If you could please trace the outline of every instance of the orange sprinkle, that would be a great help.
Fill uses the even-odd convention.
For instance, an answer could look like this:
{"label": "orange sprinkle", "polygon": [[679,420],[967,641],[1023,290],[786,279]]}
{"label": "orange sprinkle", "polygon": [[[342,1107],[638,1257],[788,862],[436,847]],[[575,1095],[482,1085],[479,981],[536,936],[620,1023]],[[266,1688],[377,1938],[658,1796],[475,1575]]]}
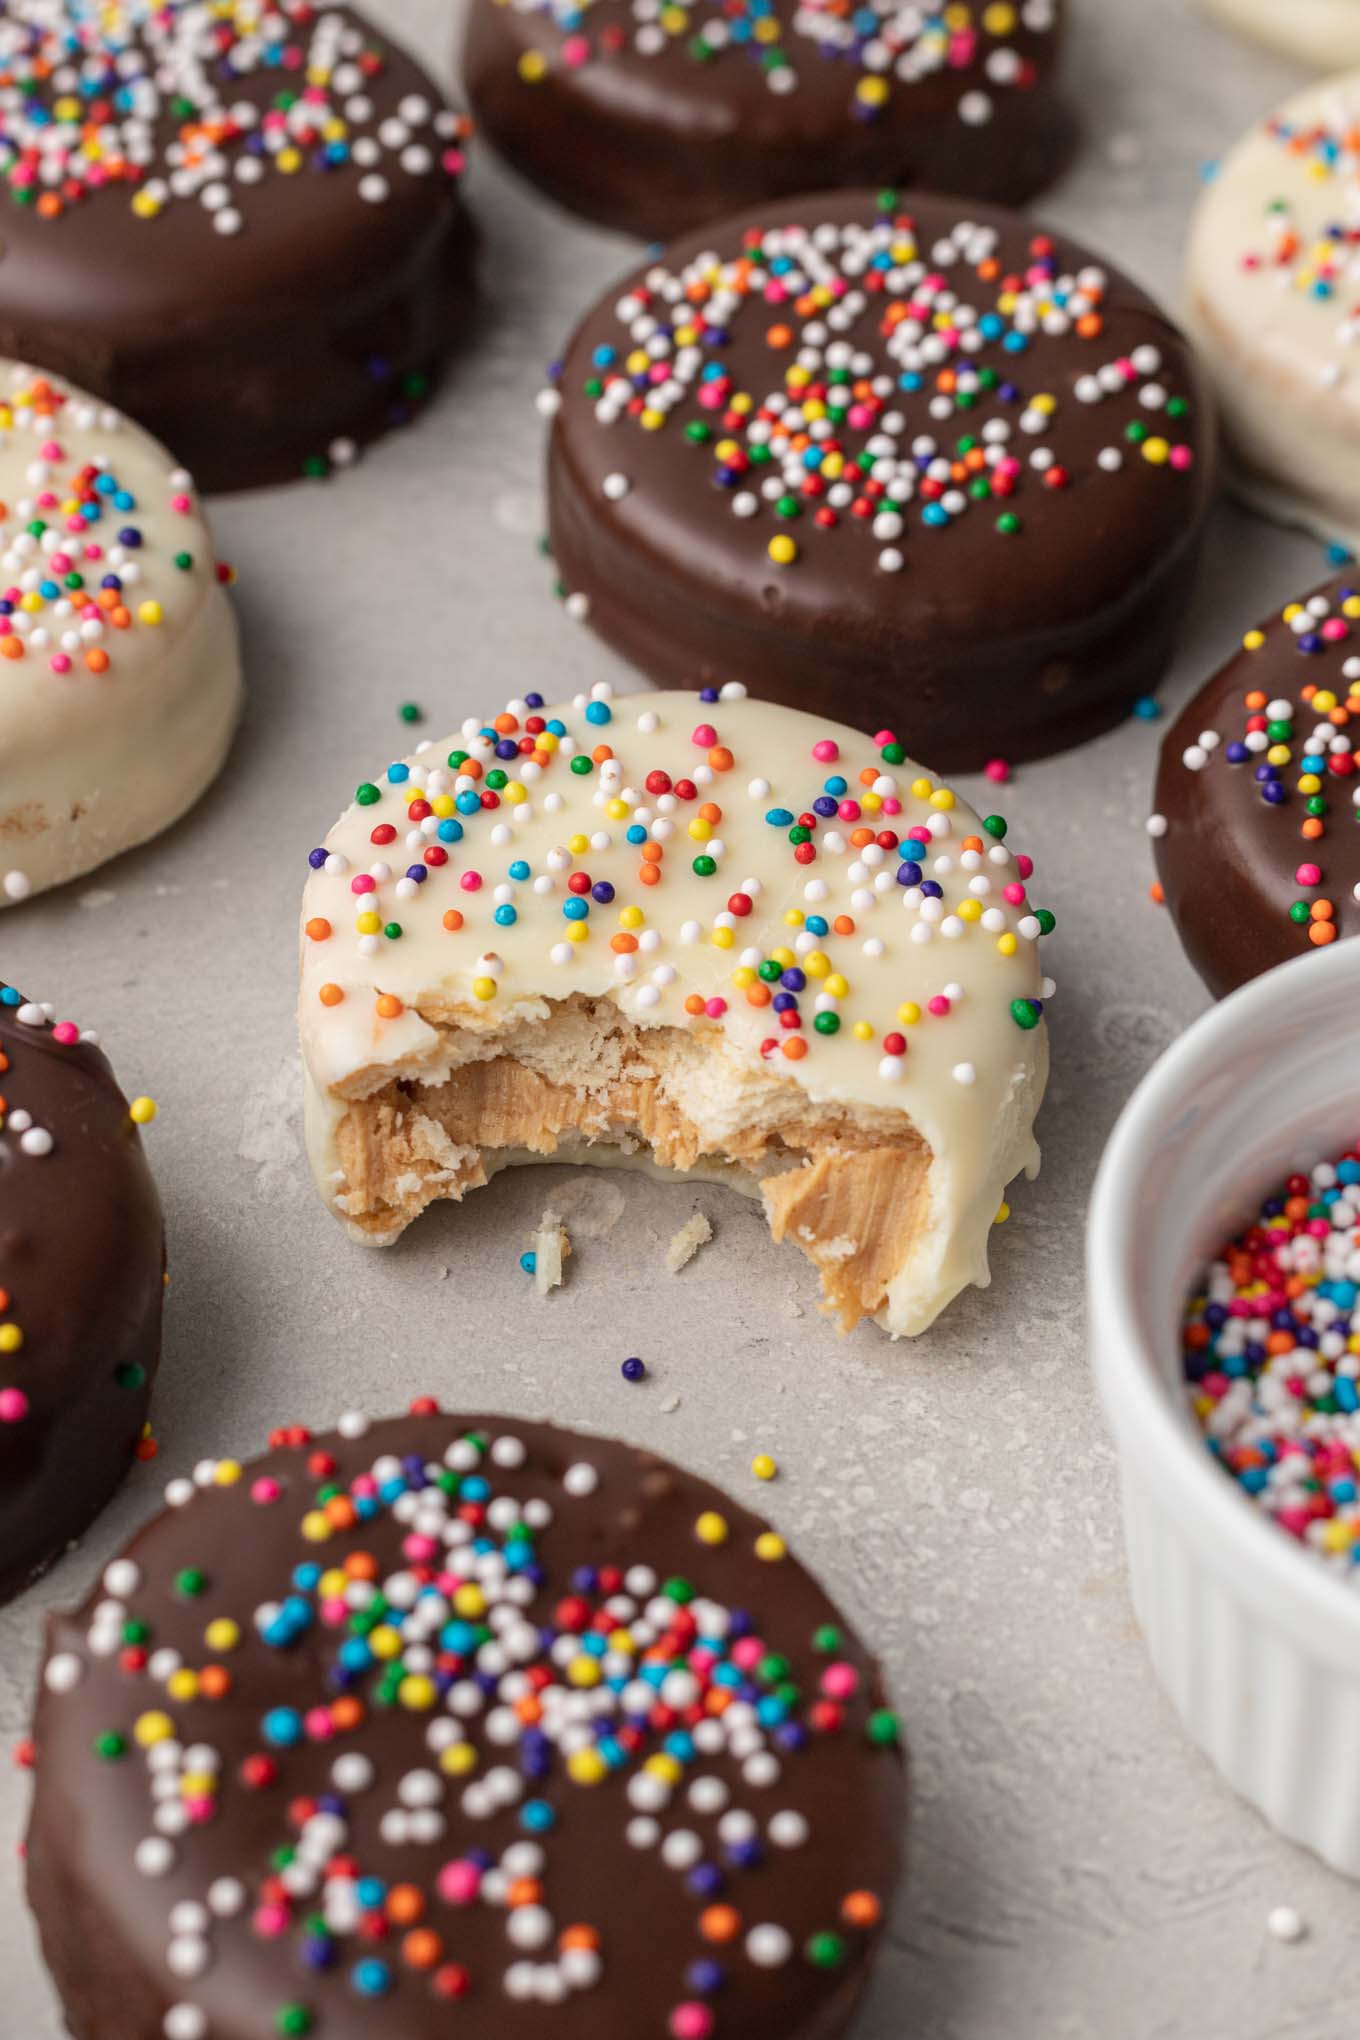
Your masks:
{"label": "orange sprinkle", "polygon": [[564,1951],[575,1949],[597,1949],[600,1944],[600,1934],[594,1926],[581,1923],[569,1926],[559,1935],[558,1947]]}
{"label": "orange sprinkle", "polygon": [[591,754],[593,762],[598,765],[611,760],[614,756],[612,747],[607,744],[600,744],[594,748]]}
{"label": "orange sprinkle", "polygon": [[1098,337],[1103,330],[1103,318],[1097,313],[1093,311],[1086,314],[1077,321],[1076,328],[1080,337],[1087,339]]}
{"label": "orange sprinkle", "polygon": [[663,848],[660,843],[648,842],[642,845],[640,855],[645,863],[659,863],[663,856]]}
{"label": "orange sprinkle", "polygon": [[326,983],[320,987],[318,995],[320,1002],[326,1006],[335,1006],[342,1002],[345,994],[339,985],[332,983]]}
{"label": "orange sprinkle", "polygon": [[402,1943],[403,1958],[409,1966],[419,1970],[431,1969],[437,1965],[443,1955],[443,1942],[438,1933],[428,1928],[419,1928],[407,1934]]}
{"label": "orange sprinkle", "polygon": [[882,1914],[881,1903],[875,1894],[866,1890],[856,1890],[846,1894],[840,1907],[841,1917],[846,1924],[861,1928],[870,1928],[877,1924]]}
{"label": "orange sprinkle", "polygon": [[333,1726],[343,1733],[358,1727],[365,1717],[365,1711],[362,1701],[355,1695],[342,1696],[331,1703],[330,1714]]}
{"label": "orange sprinkle", "polygon": [[808,1051],[806,1040],[801,1035],[791,1034],[782,1042],[782,1053],[788,1060],[799,1060],[805,1057]]}
{"label": "orange sprinkle", "polygon": [[770,1004],[773,996],[768,986],[762,982],[757,982],[747,986],[745,995],[747,1003],[756,1008],[761,1008]]}
{"label": "orange sprinkle", "polygon": [[725,746],[719,745],[711,748],[707,755],[707,762],[715,771],[722,772],[730,770],[733,764],[733,753]]}
{"label": "orange sprinkle", "polygon": [[307,921],[305,932],[312,941],[323,941],[329,938],[332,933],[332,926],[328,919],[321,917],[313,917]]}
{"label": "orange sprinkle", "polygon": [[661,873],[657,864],[645,863],[639,867],[638,878],[643,885],[652,886],[660,883]]}
{"label": "orange sprinkle", "polygon": [[521,1877],[512,1880],[507,1888],[505,1901],[508,1908],[513,1909],[538,1904],[542,1897],[543,1887],[538,1879],[531,1877]]}
{"label": "orange sprinkle", "polygon": [[792,329],[787,324],[776,324],[767,329],[766,342],[773,349],[784,349],[791,345],[794,337]]}
{"label": "orange sprinkle", "polygon": [[1330,921],[1334,919],[1335,913],[1335,906],[1329,899],[1319,899],[1310,905],[1310,917],[1315,921]]}
{"label": "orange sprinkle", "polygon": [[1152,903],[1160,905],[1165,904],[1165,895],[1164,888],[1160,881],[1155,881],[1149,886],[1148,897]]}
{"label": "orange sprinkle", "polygon": [[210,1700],[218,1700],[224,1698],[230,1692],[232,1683],[231,1674],[225,1666],[213,1664],[204,1668],[199,1674],[199,1689],[201,1696]]}
{"label": "orange sprinkle", "polygon": [[0,638],[0,654],[9,659],[16,660],[23,656],[24,649],[22,640],[15,635],[11,634]]}
{"label": "orange sprinkle", "polygon": [[1316,840],[1321,838],[1325,832],[1324,822],[1318,817],[1308,817],[1301,826],[1300,834],[1306,840]]}
{"label": "orange sprinkle", "polygon": [[722,810],[716,803],[706,802],[699,808],[699,817],[710,824],[716,824],[722,820]]}
{"label": "orange sprinkle", "polygon": [[[107,652],[98,647],[94,647],[85,656],[85,661],[89,670],[98,673],[103,673],[108,669],[110,662],[109,656]],[[3,641],[6,648],[11,640],[7,639]]]}
{"label": "orange sprinkle", "polygon": [[1267,706],[1268,696],[1260,690],[1251,690],[1244,698],[1244,704],[1248,710],[1254,712],[1262,710]]}
{"label": "orange sprinkle", "polygon": [[715,1944],[731,1943],[741,1931],[741,1915],[737,1909],[729,1905],[716,1905],[705,1908],[698,1920],[699,1932],[704,1939]]}
{"label": "orange sprinkle", "polygon": [[387,1896],[386,1909],[388,1918],[398,1925],[409,1925],[422,1918],[426,1908],[425,1896],[419,1888],[411,1884],[400,1884],[392,1887]]}
{"label": "orange sprinkle", "polygon": [[705,1001],[701,996],[692,993],[685,998],[684,1005],[684,1010],[692,1016],[698,1016],[703,1014],[705,1010]]}
{"label": "orange sprinkle", "polygon": [[343,1569],[348,1577],[358,1579],[371,1580],[377,1578],[379,1569],[375,1555],[366,1551],[357,1551],[349,1554],[344,1561]]}
{"label": "orange sprinkle", "polygon": [[508,735],[518,728],[518,719],[508,711],[503,711],[493,720],[493,727],[500,735]]}
{"label": "orange sprinkle", "polygon": [[443,927],[450,932],[457,932],[464,926],[464,916],[458,909],[448,909],[443,916]]}
{"label": "orange sprinkle", "polygon": [[1309,939],[1315,945],[1324,946],[1335,940],[1338,932],[1333,922],[1314,921],[1309,924]]}
{"label": "orange sprinkle", "polygon": [[628,954],[637,951],[639,945],[636,937],[626,932],[617,934],[611,938],[611,948],[615,953]]}
{"label": "orange sprinkle", "polygon": [[851,916],[843,914],[837,916],[833,924],[835,932],[840,935],[849,935],[854,933],[856,925],[854,920]]}
{"label": "orange sprinkle", "polygon": [[379,996],[376,1002],[376,1011],[379,1017],[386,1019],[394,1019],[401,1016],[405,1009],[402,1001],[394,995],[384,994]]}

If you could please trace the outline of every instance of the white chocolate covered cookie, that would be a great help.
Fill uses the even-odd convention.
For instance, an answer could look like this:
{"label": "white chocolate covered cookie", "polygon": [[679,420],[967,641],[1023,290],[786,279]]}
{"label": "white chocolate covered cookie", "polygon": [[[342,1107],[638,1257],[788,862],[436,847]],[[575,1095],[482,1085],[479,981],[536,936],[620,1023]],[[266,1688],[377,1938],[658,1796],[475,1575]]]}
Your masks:
{"label": "white chocolate covered cookie", "polygon": [[1201,5],[1228,26],[1291,59],[1319,71],[1333,71],[1360,61],[1360,0],[1201,0]]}
{"label": "white chocolate covered cookie", "polygon": [[1327,541],[1360,542],[1360,131],[1360,71],[1304,90],[1252,130],[1226,157],[1201,200],[1190,231],[1187,273],[1187,322],[1213,374],[1229,447],[1232,478],[1242,494],[1270,515],[1305,526]]}
{"label": "white chocolate covered cookie", "polygon": [[0,867],[6,904],[73,878],[161,831],[192,805],[220,769],[240,710],[241,675],[235,622],[191,481],[159,443],[109,406],[33,370],[0,359],[0,673],[5,697],[0,740]]}
{"label": "white chocolate covered cookie", "polygon": [[1030,860],[1010,847],[1003,819],[978,815],[883,732],[872,739],[819,717],[747,698],[741,688],[612,698],[603,686],[559,710],[531,695],[368,781],[312,859],[303,912],[301,1009],[309,1150],[322,1197],[358,1239],[386,1245],[434,1199],[460,1198],[503,1165],[533,1159],[619,1161],[720,1177],[762,1198],[775,1237],[792,1239],[819,1268],[827,1306],[847,1329],[867,1315],[895,1336],[920,1333],[966,1284],[988,1282],[987,1243],[1007,1182],[1039,1161],[1032,1130],[1048,1064],[1038,943],[1053,917],[1029,901]]}

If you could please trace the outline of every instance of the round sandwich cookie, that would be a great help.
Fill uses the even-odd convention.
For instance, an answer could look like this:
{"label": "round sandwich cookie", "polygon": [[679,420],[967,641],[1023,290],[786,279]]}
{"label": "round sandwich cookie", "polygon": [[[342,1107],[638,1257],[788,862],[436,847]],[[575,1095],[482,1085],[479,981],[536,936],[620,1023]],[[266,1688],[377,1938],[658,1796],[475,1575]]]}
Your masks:
{"label": "round sandwich cookie", "polygon": [[5,736],[0,748],[0,904],[11,904],[84,873],[169,826],[195,802],[219,772],[237,723],[242,689],[237,629],[225,589],[231,570],[220,565],[190,477],[163,447],[112,407],[45,374],[0,359],[0,648],[6,700]]}
{"label": "round sandwich cookie", "polygon": [[1241,650],[1195,695],[1163,742],[1150,829],[1163,891],[1189,959],[1216,997],[1277,964],[1360,930],[1360,634],[1360,574],[1352,569],[1245,634]]}
{"label": "round sandwich cookie", "polygon": [[516,1418],[447,1416],[425,1397],[403,1418],[344,1417],[331,1435],[283,1429],[263,1459],[206,1461],[167,1489],[167,1506],[109,1567],[81,1610],[50,1621],[35,1724],[36,1789],[27,1850],[29,1897],[74,2040],[444,2039],[489,2040],[839,2040],[869,1975],[900,1867],[907,1811],[901,1736],[874,1661],[778,1533],[703,1480],[630,1446]]}
{"label": "round sandwich cookie", "polygon": [[1360,63],[1360,0],[1199,0],[1202,6],[1226,25],[1290,59],[1320,71],[1335,71],[1347,65]]}
{"label": "round sandwich cookie", "polygon": [[387,1245],[433,1200],[460,1199],[502,1166],[534,1158],[627,1160],[726,1181],[762,1201],[774,1238],[796,1244],[819,1271],[825,1304],[844,1330],[869,1317],[895,1337],[921,1332],[966,1284],[988,1282],[988,1241],[1010,1179],[1039,1165],[1033,1129],[1049,1066],[1039,945],[1054,916],[1030,900],[1031,859],[1010,844],[1004,818],[979,815],[946,784],[910,761],[890,730],[871,739],[835,723],[725,691],[612,698],[605,685],[557,710],[533,694],[380,772],[313,852],[303,911],[301,1005],[309,1153],[322,1197],[358,1240]]}
{"label": "round sandwich cookie", "polygon": [[1073,243],[1004,211],[885,192],[818,195],[736,218],[677,243],[615,286],[584,318],[540,403],[553,418],[548,458],[550,533],[569,608],[659,685],[748,683],[755,692],[817,712],[828,701],[867,727],[890,726],[911,752],[951,772],[1046,754],[1098,734],[1158,685],[1185,605],[1212,483],[1212,418],[1186,341],[1143,292]]}
{"label": "round sandwich cookie", "polygon": [[1233,484],[1248,502],[1266,514],[1313,531],[1326,541],[1360,542],[1360,321],[1355,308],[1353,222],[1360,207],[1360,72],[1352,72],[1303,91],[1247,134],[1226,156],[1200,200],[1189,240],[1186,287],[1188,325],[1217,388]]}
{"label": "round sandwich cookie", "polygon": [[964,0],[964,4],[900,7],[895,0],[874,0],[853,10],[793,0],[713,0],[698,10],[655,6],[653,0],[470,0],[462,68],[479,127],[523,174],[576,213],[649,239],[667,238],[737,209],[807,189],[810,177],[834,186],[890,184],[1021,203],[1054,180],[1070,151],[1071,124],[1058,92],[1061,0]]}
{"label": "round sandwich cookie", "polygon": [[136,1456],[150,1452],[145,1423],[160,1352],[165,1259],[161,1210],[138,1130],[156,1111],[147,1097],[128,1104],[94,1035],[0,985],[0,1572],[0,1602],[16,1595],[83,1533],[117,1488]]}
{"label": "round sandwich cookie", "polygon": [[234,489],[315,474],[352,460],[358,446],[412,415],[469,311],[472,238],[458,190],[465,126],[417,64],[354,10],[298,0],[164,0],[8,0],[0,14],[0,350],[83,382],[172,445],[206,490]]}

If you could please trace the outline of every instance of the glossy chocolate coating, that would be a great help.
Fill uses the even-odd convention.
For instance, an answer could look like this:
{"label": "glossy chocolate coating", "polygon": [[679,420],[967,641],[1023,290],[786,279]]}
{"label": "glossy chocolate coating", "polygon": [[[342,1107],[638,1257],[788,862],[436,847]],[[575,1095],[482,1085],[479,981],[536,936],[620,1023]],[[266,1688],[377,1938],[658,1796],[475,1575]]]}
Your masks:
{"label": "glossy chocolate coating", "polygon": [[[412,175],[389,150],[378,165],[390,188],[384,202],[367,203],[358,190],[365,170],[354,162],[319,168],[319,142],[305,149],[303,167],[288,175],[272,166],[248,186],[234,177],[243,146],[227,143],[221,184],[244,222],[236,233],[220,234],[198,196],[174,197],[154,219],[132,210],[134,186],[119,182],[74,199],[53,219],[33,205],[0,200],[0,352],[67,376],[137,420],[171,449],[204,491],[230,490],[295,479],[341,439],[363,444],[410,417],[471,312],[473,237],[456,182],[440,165]],[[354,131],[370,134],[412,94],[442,109],[441,95],[420,66],[349,8],[325,10],[360,30],[377,63],[363,83],[373,114]],[[265,67],[220,77],[224,99],[268,110],[287,86],[299,89],[296,73]],[[183,118],[167,109],[153,123],[154,167],[176,146]],[[287,0],[294,35],[305,39],[320,10]],[[412,137],[439,151],[428,122]]]}
{"label": "glossy chocolate coating", "polygon": [[[466,15],[463,72],[480,131],[527,177],[570,210],[647,239],[668,238],[727,213],[820,184],[840,186],[887,184],[1023,204],[1054,180],[1069,156],[1073,129],[1056,87],[1061,28],[1057,7],[1048,26],[968,32],[969,55],[906,81],[888,70],[888,101],[871,117],[855,90],[865,71],[852,54],[839,54],[794,27],[811,12],[794,0],[775,0],[766,18],[777,21],[797,84],[787,92],[770,89],[767,42],[732,43],[701,61],[692,53],[701,18],[652,55],[637,50],[638,21],[629,0],[590,0],[577,29],[563,30],[548,6],[525,7],[510,0],[472,0]],[[562,60],[566,35],[592,49],[585,62]],[[527,83],[520,66],[544,64],[544,75]]]}
{"label": "glossy chocolate coating", "polygon": [[[1188,959],[1216,997],[1334,937],[1313,930],[1334,929],[1342,938],[1360,933],[1360,822],[1354,796],[1360,784],[1347,744],[1360,732],[1360,698],[1346,710],[1353,682],[1344,669],[1355,664],[1360,689],[1356,616],[1344,615],[1360,584],[1353,567],[1302,598],[1302,603],[1325,602],[1328,610],[1313,615],[1314,628],[1296,629],[1280,611],[1257,627],[1260,646],[1240,649],[1194,696],[1167,733],[1161,751],[1153,806],[1167,828],[1154,843],[1158,875]],[[1289,704],[1288,758],[1273,769],[1284,798],[1267,799],[1260,774],[1270,770],[1265,746],[1234,762],[1228,746],[1243,743],[1254,719],[1268,736],[1266,709],[1273,704]],[[1325,725],[1341,743],[1316,754],[1326,760],[1316,792],[1299,790],[1313,732]],[[1339,719],[1302,698],[1303,687],[1336,694]],[[1206,732],[1221,739],[1199,766],[1185,763],[1187,751],[1194,760]],[[1321,874],[1317,884],[1300,882],[1299,872],[1310,865]],[[1319,925],[1311,911],[1321,901],[1333,910]],[[1302,835],[1303,824],[1321,821],[1321,833]]]}
{"label": "glossy chocolate coating", "polygon": [[[565,589],[587,596],[591,626],[658,685],[695,687],[738,680],[775,701],[894,732],[910,753],[946,772],[1045,755],[1100,733],[1158,685],[1181,617],[1213,483],[1211,407],[1187,342],[1149,297],[1107,264],[1099,335],[1035,333],[1019,357],[990,342],[968,358],[1003,381],[942,425],[930,415],[934,387],[890,394],[903,456],[926,434],[953,460],[961,443],[984,440],[990,422],[1008,420],[1023,478],[1005,500],[969,501],[943,530],[930,526],[920,492],[905,507],[901,571],[885,572],[867,519],[847,509],[835,529],[821,529],[811,514],[786,524],[763,502],[758,515],[734,516],[732,489],[715,486],[714,450],[732,415],[701,407],[692,391],[655,431],[626,416],[604,425],[587,390],[601,344],[627,355],[631,340],[615,308],[652,271],[649,263],[608,291],[583,320],[566,352],[549,452],[550,537]],[[736,218],[674,244],[659,260],[671,277],[704,250],[735,259],[748,231],[910,219],[928,268],[938,243],[964,220],[994,231],[1002,273],[1024,275],[1036,245],[1050,247],[1061,276],[1082,272],[1096,259],[1064,234],[1050,236],[1010,212],[906,194],[888,215],[872,193],[820,194]],[[737,391],[761,405],[798,357],[798,319],[747,298],[711,351]],[[1076,383],[1149,348],[1160,367],[1099,401],[1078,400]],[[897,378],[880,329],[886,299],[872,294],[841,339]],[[947,272],[951,290],[975,309],[994,302],[998,288],[962,260]],[[1152,465],[1127,438],[1129,428],[1180,442],[1191,466]],[[1035,431],[1018,423],[1028,398],[1039,395],[1057,400],[1048,424]],[[771,564],[769,541],[792,531],[801,555],[791,567]],[[857,428],[852,419],[836,431],[847,456],[863,450],[877,427]],[[1047,448],[1066,485],[1055,488],[1031,463],[1033,449]],[[1144,406],[1140,390],[1155,384],[1185,415]],[[712,422],[708,446],[688,442],[687,427]],[[1022,529],[1003,537],[997,513],[1017,512]],[[776,318],[793,334],[787,347],[766,338]],[[614,474],[630,484],[618,501],[604,492]],[[1112,448],[1122,463],[1113,473],[1098,462]]]}
{"label": "glossy chocolate coating", "polygon": [[[441,2040],[454,2030],[472,2040],[666,2040],[671,2009],[700,1995],[686,1977],[696,1960],[719,1957],[728,1977],[710,2001],[719,2040],[830,2040],[843,2033],[870,1970],[878,1931],[840,1924],[844,1895],[869,1890],[886,1906],[899,1872],[906,1813],[901,1749],[868,1741],[865,1724],[883,1699],[878,1669],[795,1559],[762,1562],[753,1549],[762,1524],[701,1480],[625,1445],[507,1418],[412,1415],[272,1451],[227,1488],[208,1480],[185,1505],[160,1514],[126,1549],[140,1577],[130,1589],[109,1573],[77,1614],[50,1620],[48,1670],[36,1713],[36,1793],[28,1846],[29,1897],[75,2040],[158,2040],[170,2007],[187,2001],[203,2021],[203,2040],[260,2040],[276,2031],[307,2030],[318,2040]],[[802,1722],[828,1663],[853,1665],[858,1682],[839,1729],[780,1752],[780,1777],[757,1789],[728,1750],[694,1757],[659,1824],[696,1833],[717,1879],[711,1890],[624,1831],[638,1816],[627,1786],[665,1729],[656,1723],[622,1767],[591,1787],[568,1779],[555,1743],[547,1772],[534,1773],[519,1742],[489,1735],[481,1712],[461,1717],[482,1764],[525,1767],[533,1796],[552,1805],[557,1820],[543,1835],[542,1900],[559,1930],[581,1921],[599,1930],[601,1978],[552,2005],[513,1998],[503,1979],[516,1954],[497,1904],[449,1902],[437,1882],[440,1867],[481,1847],[494,1859],[529,1833],[511,1804],[474,1820],[461,1804],[470,1777],[446,1776],[438,1838],[393,1840],[381,1827],[407,1774],[436,1766],[425,1732],[443,1713],[373,1702],[382,1669],[336,1678],[337,1649],[353,1630],[319,1621],[294,1643],[271,1648],[256,1629],[256,1607],[286,1597],[299,1562],[339,1569],[356,1552],[373,1553],[380,1582],[412,1563],[406,1526],[389,1510],[316,1544],[298,1533],[322,1483],[343,1488],[387,1454],[441,1472],[447,1447],[473,1429],[528,1446],[521,1469],[479,1463],[494,1496],[549,1502],[553,1521],[535,1533],[534,1593],[522,1604],[527,1623],[563,1633],[562,1597],[576,1594],[600,1611],[608,1596],[577,1569],[645,1565],[725,1605],[747,1611],[765,1650],[787,1656]],[[404,1955],[401,1934],[341,1936],[335,1960],[306,1965],[302,1916],[322,1910],[321,1895],[299,1894],[292,1930],[266,1937],[251,1922],[280,1844],[298,1837],[289,1810],[320,1797],[347,1822],[338,1843],[354,1874],[420,1888],[428,1901],[420,1918],[467,1973],[469,1992],[453,2004]],[[181,1745],[208,1744],[221,1760],[213,1817],[184,1831],[167,1874],[147,1877],[131,1866],[132,1851],[153,1830],[148,1771],[131,1732],[143,1709],[168,1709]],[[221,1658],[233,1681],[228,1697],[181,1702],[85,1644],[93,1610],[116,1587],[129,1614],[150,1624],[147,1650],[177,1649],[196,1668],[212,1660],[205,1625],[230,1614],[243,1635]],[[266,1748],[260,1724],[270,1709],[323,1707],[338,1694],[365,1700],[360,1726],[275,1751],[277,1779],[252,1791],[239,1778],[242,1761]],[[240,1911],[206,1926],[212,1959],[188,1979],[170,1974],[166,1959],[171,1908],[204,1898],[224,1876],[245,1884]],[[686,1789],[698,1777],[718,1778],[757,1820],[760,1860],[743,1865]],[[787,1960],[762,1968],[735,1942],[702,1938],[698,1918],[715,1902],[738,1909],[742,1936],[759,1923],[781,1923],[793,1938]],[[764,1840],[770,1816],[795,1807],[811,1825],[800,1848]],[[374,1998],[355,1989],[354,1964],[377,1953],[391,1964],[391,1988]],[[337,1758],[359,1752],[373,1765],[367,1786],[346,1791],[332,1775]],[[844,1936],[842,1959],[822,1968],[805,1954],[808,1938],[827,1928]],[[84,1665],[71,1691],[51,1691],[51,1657],[71,1653]],[[437,1674],[446,1689],[472,1670],[452,1671],[456,1641],[439,1629]],[[722,1546],[703,1544],[694,1527],[703,1511],[720,1511],[730,1532]],[[571,1496],[562,1475],[582,1461],[599,1472],[594,1494]],[[93,1739],[114,1730],[128,1741],[121,1761],[100,1761]],[[306,2029],[275,2024],[284,2004],[301,2001],[312,2017]],[[841,1631],[832,1655],[811,1640],[826,1623]],[[281,1484],[276,1502],[255,1499],[261,1478]],[[184,1568],[206,1576],[200,1592],[185,1594]],[[468,1577],[454,1549],[442,1562]],[[462,1489],[449,1509],[476,1507]],[[538,1663],[561,1665],[540,1643]]]}
{"label": "glossy chocolate coating", "polygon": [[[13,1005],[0,1004],[0,1084],[6,1117],[0,1132],[0,1285],[8,1298],[0,1317],[22,1329],[22,1346],[0,1354],[0,1390],[19,1390],[28,1407],[20,1421],[0,1421],[0,1601],[20,1591],[88,1527],[129,1470],[146,1418],[160,1353],[164,1252],[160,1204],[137,1128],[102,1050],[92,1043],[57,1041],[49,1024],[19,1021]],[[14,1118],[25,1113],[54,1143],[46,1154],[25,1153]]]}

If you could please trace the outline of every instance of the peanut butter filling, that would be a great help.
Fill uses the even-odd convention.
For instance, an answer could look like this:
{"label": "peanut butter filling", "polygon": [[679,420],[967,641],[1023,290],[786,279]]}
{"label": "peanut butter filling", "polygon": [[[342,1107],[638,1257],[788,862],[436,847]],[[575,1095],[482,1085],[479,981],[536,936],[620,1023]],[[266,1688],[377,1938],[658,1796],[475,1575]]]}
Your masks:
{"label": "peanut butter filling", "polygon": [[575,1001],[551,1006],[544,1021],[521,1021],[491,1037],[463,1029],[442,1038],[450,1057],[473,1055],[430,1083],[405,1075],[346,1103],[335,1133],[335,1151],[345,1180],[337,1202],[351,1224],[376,1237],[391,1236],[437,1198],[459,1200],[505,1161],[590,1146],[646,1155],[662,1169],[727,1171],[762,1196],[774,1239],[794,1242],[819,1270],[825,1307],[846,1331],[884,1307],[889,1283],[908,1260],[927,1221],[930,1150],[904,1115],[816,1106],[798,1084],[762,1070],[735,1069],[718,1032],[636,1027],[610,1002]]}

